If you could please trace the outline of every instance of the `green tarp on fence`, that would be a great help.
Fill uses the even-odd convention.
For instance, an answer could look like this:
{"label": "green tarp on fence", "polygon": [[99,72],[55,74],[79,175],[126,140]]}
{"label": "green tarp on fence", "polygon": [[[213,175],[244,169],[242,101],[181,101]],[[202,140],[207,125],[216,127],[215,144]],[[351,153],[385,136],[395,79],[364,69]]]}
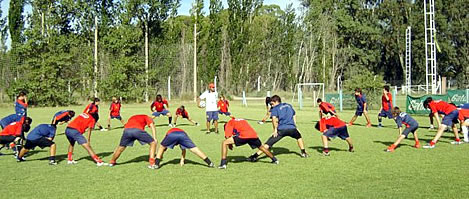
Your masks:
{"label": "green tarp on fence", "polygon": [[469,89],[467,90],[448,90],[447,93],[450,103],[451,102],[457,105],[467,103],[469,103],[469,98],[468,100],[469,94]]}
{"label": "green tarp on fence", "polygon": [[407,97],[406,104],[406,112],[410,114],[429,114],[430,112],[430,110],[424,108],[423,105],[424,100],[428,97],[432,97],[435,100],[439,100],[448,101],[448,95],[426,95],[418,97],[408,95]]}

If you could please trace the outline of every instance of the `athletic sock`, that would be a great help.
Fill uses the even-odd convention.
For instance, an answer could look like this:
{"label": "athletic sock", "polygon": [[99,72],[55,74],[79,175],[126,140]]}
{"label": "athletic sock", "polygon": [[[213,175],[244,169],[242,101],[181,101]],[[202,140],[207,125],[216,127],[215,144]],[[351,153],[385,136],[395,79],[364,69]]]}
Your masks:
{"label": "athletic sock", "polygon": [[304,154],[306,153],[305,149],[301,149],[301,153]]}
{"label": "athletic sock", "polygon": [[382,121],[382,118],[378,118],[379,125],[381,125]]}
{"label": "athletic sock", "polygon": [[460,142],[460,139],[459,138],[455,138],[456,143],[457,142]]}
{"label": "athletic sock", "polygon": [[430,146],[434,146],[436,143],[437,142],[431,141],[430,144]]}
{"label": "athletic sock", "polygon": [[96,155],[95,155],[93,156],[92,157],[92,158],[95,162],[100,163],[103,161]]}
{"label": "athletic sock", "polygon": [[149,164],[151,165],[155,165],[155,158],[149,158]]}
{"label": "athletic sock", "polygon": [[415,145],[420,145],[419,141],[415,141]]}
{"label": "athletic sock", "polygon": [[55,156],[50,156],[49,159],[51,161],[55,161]]}
{"label": "athletic sock", "polygon": [[159,166],[161,161],[161,159],[157,158],[155,160],[155,165]]}
{"label": "athletic sock", "polygon": [[274,156],[271,158],[272,162],[276,162],[277,160],[278,159]]}
{"label": "athletic sock", "polygon": [[389,146],[389,149],[395,149],[396,147],[397,146],[393,144]]}
{"label": "athletic sock", "polygon": [[172,122],[172,117],[168,117],[169,123],[170,125]]}
{"label": "athletic sock", "polygon": [[114,160],[112,160],[108,163],[111,164],[115,165],[116,163],[116,161]]}
{"label": "athletic sock", "polygon": [[252,155],[251,156],[251,157],[256,158],[260,157],[259,156],[259,154],[255,153]]}
{"label": "athletic sock", "polygon": [[13,148],[17,145],[16,144],[12,142],[13,143],[9,143],[11,144],[9,145],[11,149],[15,149]]}
{"label": "athletic sock", "polygon": [[101,126],[99,126],[100,131],[102,129],[104,128]]}
{"label": "athletic sock", "polygon": [[73,153],[72,152],[68,152],[68,160],[71,161],[73,160],[72,155]]}
{"label": "athletic sock", "polygon": [[220,165],[226,165],[227,164],[227,160],[226,159],[222,159]]}
{"label": "athletic sock", "polygon": [[209,165],[213,164],[212,163],[211,160],[207,157],[203,160]]}
{"label": "athletic sock", "polygon": [[323,152],[328,153],[329,152],[329,148],[323,148]]}

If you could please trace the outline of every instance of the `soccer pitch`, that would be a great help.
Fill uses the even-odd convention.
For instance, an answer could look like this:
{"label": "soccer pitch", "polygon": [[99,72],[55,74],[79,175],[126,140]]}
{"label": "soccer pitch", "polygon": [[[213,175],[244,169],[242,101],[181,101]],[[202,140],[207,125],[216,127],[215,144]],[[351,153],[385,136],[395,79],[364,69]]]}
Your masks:
{"label": "soccer pitch", "polygon": [[[82,147],[77,145],[73,156],[79,163],[74,165],[66,165],[68,142],[64,134],[65,125],[58,126],[56,138],[58,166],[48,166],[48,147],[43,150],[38,148],[28,154],[26,162],[17,163],[11,151],[1,150],[6,155],[0,156],[1,178],[3,182],[1,198],[256,198],[451,198],[466,198],[468,194],[469,180],[469,145],[451,145],[454,135],[448,132],[444,134],[441,140],[434,149],[416,149],[411,147],[414,143],[411,135],[392,153],[383,152],[388,145],[393,144],[399,133],[393,120],[384,119],[384,128],[365,128],[365,119],[360,117],[354,126],[349,127],[349,133],[354,143],[355,153],[347,152],[347,142],[335,138],[330,144],[331,156],[327,157],[321,155],[322,145],[319,132],[314,129],[314,124],[318,119],[317,107],[312,111],[311,107],[297,110],[297,125],[304,139],[309,158],[301,158],[295,140],[287,137],[273,147],[273,152],[280,161],[279,165],[270,164],[270,159],[264,156],[256,163],[246,162],[245,158],[255,152],[248,146],[235,147],[233,151],[228,152],[228,168],[224,170],[207,167],[203,161],[188,151],[186,163],[182,168],[179,164],[180,151],[179,146],[166,152],[160,169],[154,170],[148,169],[148,145],[142,146],[136,141],[134,146],[126,149],[114,167],[97,167]],[[230,118],[220,115],[220,134],[205,134],[205,110],[197,108],[193,102],[184,103],[191,117],[202,125],[193,127],[187,120],[178,119],[178,127],[184,129],[196,144],[218,166],[221,155],[221,142],[225,139],[222,132],[223,124]],[[248,119],[263,142],[272,134],[272,127],[270,122],[263,125],[256,124],[266,113],[265,107],[261,101],[254,103],[250,102],[247,108],[241,106],[240,102],[232,102],[230,110],[236,117]],[[91,142],[92,147],[105,162],[109,162],[115,148],[118,144],[123,130],[119,121],[112,120],[113,130],[107,132],[93,131]],[[33,118],[32,128],[43,123],[49,123],[54,113],[60,110],[70,109],[80,113],[86,106],[43,108],[28,108],[28,116]],[[150,114],[149,104],[123,104],[121,113],[125,120],[136,114]],[[437,131],[428,129],[428,117],[415,116],[421,127],[418,131],[422,146],[428,143]],[[162,140],[169,127],[167,117],[156,118],[158,143]],[[100,108],[101,124],[106,127],[109,104],[101,104]],[[340,118],[348,122],[353,114],[353,110],[339,113]],[[0,108],[3,117],[14,112],[13,106]],[[180,102],[170,101],[170,110],[173,115]],[[377,124],[377,110],[372,110],[370,116],[373,124]]]}

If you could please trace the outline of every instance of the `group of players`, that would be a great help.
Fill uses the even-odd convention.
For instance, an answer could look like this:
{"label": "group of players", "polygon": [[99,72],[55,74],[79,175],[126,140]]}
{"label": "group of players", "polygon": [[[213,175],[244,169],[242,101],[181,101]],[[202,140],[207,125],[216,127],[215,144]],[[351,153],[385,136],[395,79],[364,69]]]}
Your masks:
{"label": "group of players", "polygon": [[[120,114],[121,105],[119,100],[113,96],[108,119],[108,129],[103,128],[99,121],[99,98],[94,98],[81,114],[74,118],[75,112],[71,110],[60,111],[54,115],[51,124],[38,124],[25,138],[24,134],[29,131],[32,121],[27,115],[27,95],[23,92],[17,96],[15,104],[15,113],[4,118],[0,121],[0,125],[3,129],[0,135],[0,144],[16,151],[15,156],[18,162],[26,161],[24,157],[28,151],[38,147],[42,148],[50,147],[49,165],[56,165],[56,145],[53,140],[56,134],[57,125],[67,123],[65,134],[69,142],[67,164],[76,164],[73,155],[75,143],[81,145],[89,154],[98,166],[107,165],[112,167],[117,164],[117,160],[125,149],[133,144],[137,140],[142,144],[149,144],[149,168],[154,169],[159,168],[164,153],[167,149],[179,145],[182,151],[180,164],[184,166],[186,151],[187,149],[205,161],[209,167],[214,167],[212,161],[197,147],[184,130],[176,127],[177,117],[185,118],[194,125],[199,124],[191,119],[184,106],[180,106],[176,111],[176,117],[173,124],[167,100],[163,99],[161,95],[157,95],[156,99],[151,105],[152,116],[144,115],[135,115],[130,117],[126,124]],[[215,133],[218,133],[218,115],[223,114],[230,117],[229,121],[225,123],[224,128],[225,139],[222,143],[220,169],[226,169],[228,149],[233,150],[233,145],[240,146],[247,144],[253,149],[257,149],[257,152],[248,157],[248,161],[256,162],[262,153],[269,157],[274,164],[279,164],[278,159],[268,150],[284,137],[290,137],[296,140],[301,152],[301,157],[305,158],[309,156],[306,152],[302,137],[296,126],[296,112],[290,104],[283,103],[280,97],[276,95],[266,98],[267,115],[258,124],[262,124],[270,117],[273,125],[273,133],[263,145],[253,127],[244,119],[236,118],[228,111],[229,103],[223,96],[219,97],[213,84],[209,84],[209,89],[197,99],[197,106],[206,109],[206,116],[207,134],[211,133],[210,125],[213,124]],[[315,128],[322,133],[321,138],[323,145],[323,155],[330,155],[328,144],[331,138],[339,137],[347,142],[349,146],[348,152],[354,152],[354,147],[347,128],[360,116],[364,115],[367,121],[367,128],[372,126],[367,112],[368,108],[365,94],[357,87],[355,94],[357,109],[349,124],[340,119],[333,105],[318,99],[319,111],[319,122],[316,123]],[[469,117],[469,103],[458,107],[447,102],[434,100],[429,97],[424,101],[424,108],[430,109],[439,126],[436,136],[425,148],[433,148],[447,127],[452,127],[456,140],[451,144],[461,144],[469,141],[468,135]],[[399,129],[399,138],[385,150],[392,153],[402,140],[412,133],[414,134],[415,148],[420,148],[417,132],[419,125],[416,120],[398,108],[392,106],[392,96],[389,92],[389,86],[383,88],[382,102],[378,118],[378,127],[382,127],[382,117],[394,119]],[[101,132],[111,128],[110,119],[118,119],[124,126],[124,130],[118,146],[115,150],[108,164],[104,163],[94,151],[90,144],[92,131],[97,125]],[[156,137],[156,129],[153,119],[162,115],[168,117],[169,129],[157,150],[158,141]],[[459,123],[464,135],[464,141],[460,140],[456,123]],[[151,130],[151,135],[144,130],[147,125]],[[444,115],[441,122],[440,115]],[[87,138],[83,135],[87,131]],[[403,125],[407,126],[404,130]]]}

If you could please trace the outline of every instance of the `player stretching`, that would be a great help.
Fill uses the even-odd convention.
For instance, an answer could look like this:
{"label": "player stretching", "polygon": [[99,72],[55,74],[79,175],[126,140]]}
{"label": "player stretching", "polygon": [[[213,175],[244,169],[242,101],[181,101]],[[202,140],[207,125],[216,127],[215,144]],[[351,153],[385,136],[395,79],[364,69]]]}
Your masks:
{"label": "player stretching", "polygon": [[262,144],[255,130],[250,126],[246,120],[240,119],[232,119],[224,125],[225,137],[226,138],[222,143],[222,159],[219,167],[217,168],[223,169],[227,169],[227,159],[226,161],[228,150],[228,146],[232,151],[232,145],[235,144],[235,146],[241,146],[247,144],[253,149],[257,148],[271,158],[273,164],[278,164],[278,161],[276,157],[274,157],[272,153],[262,146]]}
{"label": "player stretching", "polygon": [[[458,133],[458,127],[452,122],[457,120],[459,113],[456,106],[440,100],[436,101],[429,97],[423,103],[425,109],[430,109],[436,119],[437,123],[439,127],[437,133],[432,141],[427,145],[423,148],[434,148],[437,142],[447,128],[448,127],[452,127],[455,137],[455,141],[451,142],[451,144],[459,144],[464,143],[460,141]],[[439,114],[444,114],[444,117],[440,123]]]}
{"label": "player stretching", "polygon": [[392,94],[388,91],[390,91],[390,88],[387,84],[385,87],[384,85],[382,99],[381,98],[382,103],[380,108],[380,112],[378,115],[378,123],[379,121],[378,127],[381,128],[382,126],[382,117],[386,117],[390,119],[394,118],[393,117],[393,114],[391,113],[392,107]]}
{"label": "player stretching", "polygon": [[166,135],[162,141],[157,153],[156,160],[156,168],[160,167],[161,160],[165,151],[167,150],[167,148],[173,149],[175,145],[180,145],[182,152],[180,161],[180,165],[183,166],[185,163],[186,149],[189,149],[193,153],[205,161],[209,167],[214,167],[214,165],[210,159],[197,147],[189,137],[184,130],[177,128],[171,128],[166,134]]}
{"label": "player stretching", "polygon": [[63,110],[65,111],[60,111],[55,114],[52,120],[51,124],[56,125],[60,124],[67,123],[75,116],[75,112],[71,110]]}
{"label": "player stretching", "polygon": [[[272,107],[271,112],[273,127],[273,133],[271,137],[265,142],[264,147],[267,149],[271,148],[274,144],[281,140],[283,137],[288,136],[293,138],[297,140],[297,143],[301,151],[301,157],[305,158],[309,156],[306,152],[305,149],[301,134],[296,127],[296,115],[295,111],[291,105],[286,103],[282,103],[281,98],[277,95],[275,95],[271,98],[272,102]],[[263,152],[259,150],[259,151],[255,153],[248,158],[251,161],[257,161],[257,159]]]}
{"label": "player stretching", "polygon": [[112,102],[110,106],[110,115],[108,118],[108,130],[111,130],[111,119],[115,119],[119,120],[122,124],[123,125],[125,125],[124,121],[121,116],[120,113],[121,106],[120,99],[119,101],[116,97],[112,97]]}
{"label": "player stretching", "polygon": [[371,123],[368,114],[368,106],[365,93],[363,95],[361,88],[356,88],[355,91],[355,98],[357,102],[357,106],[355,114],[352,118],[348,125],[350,126],[354,123],[358,116],[360,116],[364,115],[366,119],[367,123],[366,127],[371,127]]}
{"label": "player stretching", "polygon": [[9,146],[15,153],[16,156],[20,149],[21,150],[20,142],[24,137],[24,133],[29,131],[31,123],[32,123],[32,119],[28,117],[22,117],[21,121],[15,122],[14,122],[6,126],[0,133],[0,144],[6,146],[10,145]]}
{"label": "player stretching", "polygon": [[218,94],[215,89],[215,85],[211,82],[209,85],[209,90],[208,90],[201,94],[199,98],[197,98],[197,104],[201,109],[202,107],[200,101],[205,99],[206,117],[207,118],[206,123],[207,130],[206,134],[210,134],[211,131],[210,126],[210,122],[213,121],[215,131],[218,135],[218,113],[217,102]]}
{"label": "player stretching", "polygon": [[[119,146],[115,150],[109,165],[111,167],[115,165],[117,160],[120,156],[123,151],[129,146],[133,146],[135,140],[138,140],[142,145],[146,144],[150,144],[149,157],[149,168],[153,169],[156,168],[155,163],[155,156],[157,144],[156,131],[153,121],[149,116],[145,115],[135,115],[130,117],[128,121],[125,125],[123,134],[121,138]],[[151,127],[152,133],[151,137],[145,130],[145,126]]]}
{"label": "player stretching", "polygon": [[5,117],[0,120],[0,127],[3,129],[10,124],[14,122],[17,122],[21,120],[24,116],[16,114],[13,114],[9,115]]}
{"label": "player stretching", "polygon": [[[74,164],[78,163],[72,158],[75,143],[78,142],[78,144],[83,146],[83,147],[89,154],[96,163],[98,167],[104,165],[104,163],[93,150],[90,144],[91,140],[91,133],[95,125],[95,120],[92,115],[86,113],[82,113],[69,124],[66,129],[65,134],[70,144],[68,150],[68,164]],[[84,131],[88,131],[88,140],[82,135],[86,132]]]}
{"label": "player stretching", "polygon": [[[419,126],[418,122],[405,112],[401,112],[399,108],[395,106],[392,110],[392,113],[396,123],[399,129],[399,136],[397,140],[392,145],[388,147],[386,151],[389,152],[393,152],[395,149],[400,143],[404,138],[407,138],[409,133],[413,133],[415,142],[414,148],[420,148],[420,145],[416,130],[420,127]],[[406,127],[404,131],[402,131],[402,125],[403,123]]]}
{"label": "player stretching", "polygon": [[101,131],[107,131],[107,129],[103,128],[101,124],[97,121],[99,121],[99,109],[100,99],[95,97],[93,100],[93,102],[88,105],[87,106],[84,110],[83,113],[87,113],[91,115],[94,119],[95,123]]}
{"label": "player stretching", "polygon": [[321,98],[318,98],[317,101],[320,111],[319,109],[319,119],[324,118],[322,117],[328,114],[331,116],[335,116],[338,117],[336,113],[335,107],[331,104],[327,102],[323,102]]}
{"label": "player stretching", "polygon": [[199,126],[199,125],[196,121],[192,120],[184,106],[180,106],[177,110],[176,112],[176,116],[174,122],[174,128],[177,124],[177,119],[180,117],[184,119],[186,119],[194,125]]}
{"label": "player stretching", "polygon": [[271,102],[271,97],[266,97],[265,101],[266,109],[267,110],[266,114],[262,120],[257,123],[260,124],[264,124],[269,117],[270,119],[271,111],[271,107],[272,109]]}
{"label": "player stretching", "polygon": [[26,139],[26,143],[22,149],[16,159],[20,162],[25,161],[24,156],[28,151],[32,150],[36,147],[40,147],[42,149],[46,147],[50,147],[49,165],[57,165],[57,163],[55,159],[56,151],[56,145],[53,141],[54,138],[56,133],[56,125],[48,124],[40,124],[31,131],[28,135]]}
{"label": "player stretching", "polygon": [[468,109],[463,108],[459,110],[459,114],[458,118],[460,123],[460,126],[462,130],[464,138],[464,142],[469,143],[468,129],[469,127],[469,107],[466,108]]}
{"label": "player stretching", "polygon": [[229,104],[228,99],[227,101],[223,95],[222,94],[219,98],[219,101],[217,102],[217,106],[219,109],[219,114],[225,115],[230,117],[233,118],[234,118],[228,110],[229,106]]}
{"label": "player stretching", "polygon": [[323,133],[321,136],[323,144],[323,153],[326,157],[330,155],[330,151],[328,146],[328,142],[329,138],[334,138],[338,136],[340,138],[348,143],[349,147],[349,152],[354,152],[354,149],[351,138],[349,136],[347,128],[346,123],[334,116],[330,117],[326,117],[322,118],[321,119],[317,124],[316,122],[315,128],[322,133]]}
{"label": "player stretching", "polygon": [[26,93],[22,91],[23,92],[20,92],[18,96],[14,106],[15,106],[15,113],[18,115],[23,116],[27,116],[27,112],[28,104]]}
{"label": "player stretching", "polygon": [[155,101],[151,104],[152,117],[153,119],[160,116],[161,115],[167,116],[168,118],[168,126],[171,127],[172,127],[172,118],[171,113],[167,110],[169,107],[167,100],[163,99],[161,95],[159,93],[156,97]]}

